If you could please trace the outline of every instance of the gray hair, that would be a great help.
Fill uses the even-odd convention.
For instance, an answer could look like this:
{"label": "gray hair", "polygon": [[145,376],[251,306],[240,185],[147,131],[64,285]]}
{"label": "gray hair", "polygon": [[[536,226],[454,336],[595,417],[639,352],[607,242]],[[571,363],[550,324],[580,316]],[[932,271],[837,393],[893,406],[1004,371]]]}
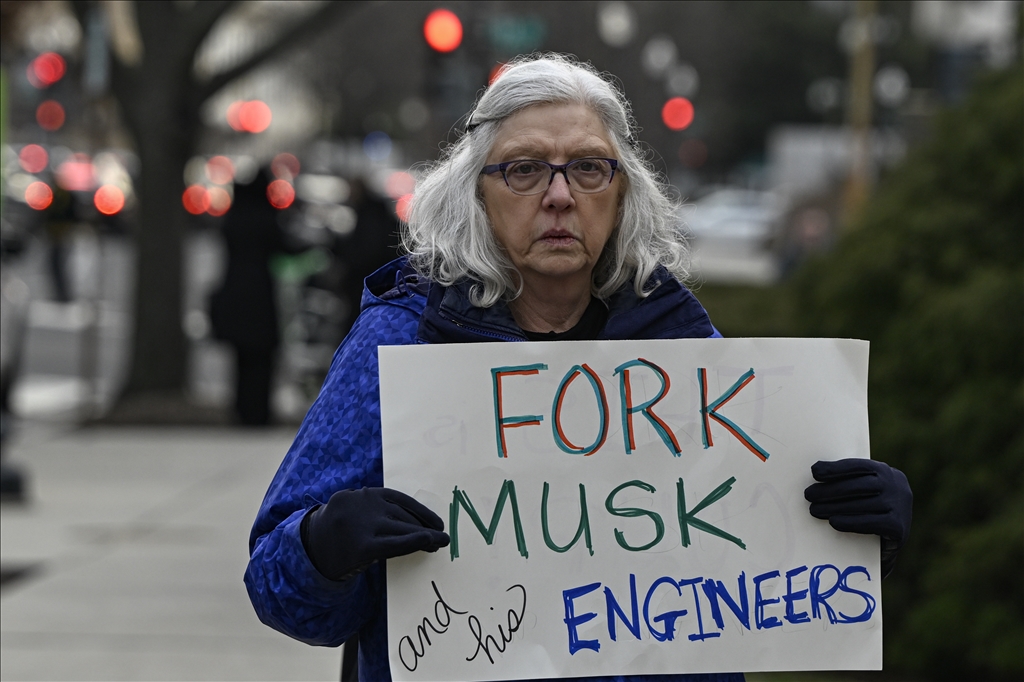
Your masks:
{"label": "gray hair", "polygon": [[517,58],[506,66],[498,78],[486,89],[466,121],[467,133],[445,151],[440,160],[427,168],[417,185],[402,240],[411,265],[422,275],[447,287],[464,278],[475,281],[470,300],[478,307],[489,307],[502,298],[513,299],[521,293],[521,277],[494,235],[479,191],[480,173],[503,121],[522,109],[540,104],[583,104],[598,114],[610,135],[625,183],[617,226],[594,270],[592,278],[592,295],[605,300],[632,277],[635,293],[645,297],[644,284],[659,264],[681,280],[687,277],[688,251],[678,227],[677,205],[649,162],[639,152],[629,103],[619,88],[589,65],[558,53]]}

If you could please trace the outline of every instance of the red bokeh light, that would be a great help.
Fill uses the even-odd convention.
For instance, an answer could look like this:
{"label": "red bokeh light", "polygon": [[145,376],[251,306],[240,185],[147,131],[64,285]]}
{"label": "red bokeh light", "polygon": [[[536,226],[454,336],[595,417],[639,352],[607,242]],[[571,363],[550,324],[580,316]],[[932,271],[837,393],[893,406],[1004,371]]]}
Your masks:
{"label": "red bokeh light", "polygon": [[43,210],[47,208],[51,205],[53,198],[53,190],[45,183],[40,181],[36,181],[29,184],[25,191],[25,201],[32,209],[39,210]]}
{"label": "red bokeh light", "polygon": [[35,144],[30,144],[23,146],[19,153],[19,164],[27,173],[37,173],[45,169],[49,161],[48,153],[42,146]]}
{"label": "red bokeh light", "polygon": [[275,156],[270,165],[271,170],[275,178],[291,181],[298,176],[301,166],[299,161],[295,155],[287,152],[282,152]]}
{"label": "red bokeh light", "polygon": [[461,43],[463,35],[462,23],[454,13],[445,9],[437,9],[429,14],[424,23],[424,36],[429,46],[436,51],[444,53],[450,52],[458,48]]}
{"label": "red bokeh light", "polygon": [[236,100],[229,105],[226,112],[226,119],[230,127],[234,130],[240,132],[244,132],[239,119],[239,110],[245,102],[242,100]]}
{"label": "red bokeh light", "polygon": [[506,69],[506,63],[500,63],[491,68],[488,78],[488,85],[493,84],[495,80],[497,80]]}
{"label": "red bokeh light", "polygon": [[58,185],[67,191],[90,191],[95,185],[95,168],[88,154],[76,153],[60,164],[56,172],[56,180]]}
{"label": "red bokeh light", "polygon": [[182,202],[185,210],[194,215],[199,215],[207,211],[210,206],[210,198],[209,193],[206,188],[198,184],[194,184],[185,189],[182,196]]}
{"label": "red bokeh light", "polygon": [[694,169],[699,168],[706,162],[708,155],[708,150],[706,144],[701,140],[693,138],[682,141],[678,150],[678,157],[680,161],[686,167]]}
{"label": "red bokeh light", "polygon": [[125,204],[125,196],[121,189],[112,185],[102,185],[95,193],[93,199],[94,206],[101,214],[109,216],[119,213],[123,208]]}
{"label": "red bokeh light", "polygon": [[36,114],[37,123],[45,130],[50,132],[58,130],[62,127],[65,121],[65,111],[62,105],[54,100],[46,100],[37,107]]}
{"label": "red bokeh light", "polygon": [[692,103],[687,99],[683,97],[673,97],[668,100],[663,107],[662,112],[662,118],[665,125],[670,129],[676,131],[684,130],[693,122],[694,116],[694,108]]}
{"label": "red bokeh light", "polygon": [[397,200],[404,196],[412,193],[415,186],[415,178],[409,173],[402,171],[397,171],[390,174],[387,179],[385,185],[385,189],[388,195],[393,199]]}
{"label": "red bokeh light", "polygon": [[221,187],[213,187],[208,190],[209,205],[207,210],[210,215],[217,217],[224,215],[230,209],[232,201],[230,196],[226,190]]}
{"label": "red bokeh light", "polygon": [[66,74],[66,62],[59,54],[52,52],[47,52],[39,55],[30,63],[27,72],[28,79],[33,86],[40,89],[48,87],[59,81]]}
{"label": "red bokeh light", "polygon": [[207,161],[205,169],[207,176],[211,182],[220,185],[225,185],[229,183],[233,180],[235,171],[234,166],[230,159],[224,156],[219,155],[211,158]]}
{"label": "red bokeh light", "polygon": [[277,179],[270,183],[267,190],[267,196],[269,201],[272,206],[278,209],[285,209],[293,204],[295,197],[295,191],[291,184],[287,181],[282,179]]}
{"label": "red bokeh light", "polygon": [[396,202],[395,211],[398,218],[403,222],[407,222],[414,194],[407,194],[400,197]]}
{"label": "red bokeh light", "polygon": [[237,113],[238,123],[242,131],[253,133],[259,133],[264,131],[270,126],[272,119],[272,114],[271,110],[267,104],[259,100],[253,100],[242,103],[238,108]]}

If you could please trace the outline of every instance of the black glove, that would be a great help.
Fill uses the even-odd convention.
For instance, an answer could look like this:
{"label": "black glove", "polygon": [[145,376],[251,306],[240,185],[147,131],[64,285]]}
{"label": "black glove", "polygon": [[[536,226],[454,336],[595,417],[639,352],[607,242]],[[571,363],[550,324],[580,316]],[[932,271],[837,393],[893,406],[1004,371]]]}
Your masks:
{"label": "black glove", "polygon": [[819,482],[805,488],[805,497],[810,503],[810,514],[816,518],[828,520],[832,527],[840,531],[879,535],[882,539],[882,577],[888,574],[895,562],[896,554],[908,537],[911,523],[913,495],[906,477],[902,472],[882,462],[867,459],[852,458],[836,461],[818,461],[810,468],[814,479]]}
{"label": "black glove", "polygon": [[302,542],[312,564],[326,578],[337,581],[345,579],[363,570],[375,561],[405,555],[420,550],[432,552],[449,544],[450,538],[444,531],[443,521],[432,511],[408,495],[388,488],[364,488],[356,490],[346,490],[335,493],[326,504],[312,509],[303,519],[301,527]]}

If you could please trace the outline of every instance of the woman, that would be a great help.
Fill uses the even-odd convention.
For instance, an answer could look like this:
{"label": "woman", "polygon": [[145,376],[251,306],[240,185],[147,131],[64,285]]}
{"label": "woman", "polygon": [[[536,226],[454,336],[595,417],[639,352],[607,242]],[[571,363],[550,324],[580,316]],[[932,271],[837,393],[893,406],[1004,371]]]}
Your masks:
{"label": "woman", "polygon": [[[376,347],[388,344],[550,340],[720,337],[700,304],[684,286],[686,251],[674,228],[674,205],[637,149],[628,103],[619,91],[590,67],[556,55],[515,61],[481,97],[467,124],[467,132],[421,180],[404,237],[408,255],[367,277],[360,317],[339,349],[318,400],[310,410],[263,503],[250,538],[251,558],[245,582],[262,621],[306,643],[334,646],[358,636],[360,680],[389,680],[383,559],[418,551],[435,551],[449,543],[440,517],[408,496],[383,488]],[[886,535],[894,552],[909,526],[909,488],[903,475],[878,462],[845,460],[815,464],[818,483],[808,489],[813,513],[841,529]],[[661,676],[657,679],[742,680],[742,675]]]}

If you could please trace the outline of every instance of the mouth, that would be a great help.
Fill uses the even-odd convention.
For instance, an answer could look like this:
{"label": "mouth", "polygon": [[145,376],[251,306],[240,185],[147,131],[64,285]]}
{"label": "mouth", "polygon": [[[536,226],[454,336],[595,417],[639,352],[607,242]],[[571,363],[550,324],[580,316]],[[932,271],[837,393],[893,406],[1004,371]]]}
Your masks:
{"label": "mouth", "polygon": [[577,241],[576,237],[569,231],[561,229],[554,229],[544,232],[540,237],[539,241],[546,244],[554,246],[567,246]]}

